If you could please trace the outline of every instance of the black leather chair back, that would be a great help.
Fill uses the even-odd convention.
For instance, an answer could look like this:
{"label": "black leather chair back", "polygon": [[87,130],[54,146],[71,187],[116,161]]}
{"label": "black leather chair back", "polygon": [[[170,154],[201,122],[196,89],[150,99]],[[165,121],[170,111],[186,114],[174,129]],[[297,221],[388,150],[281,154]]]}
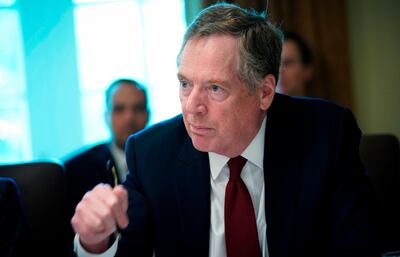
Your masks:
{"label": "black leather chair back", "polygon": [[24,230],[22,234],[23,238],[21,248],[22,251],[21,256],[67,256],[71,253],[70,249],[71,243],[67,234],[69,223],[66,214],[66,189],[63,165],[55,161],[39,161],[37,162],[31,162],[14,164],[0,165],[0,177],[8,177],[14,179],[20,190],[22,207],[24,212],[26,222]]}
{"label": "black leather chair back", "polygon": [[381,221],[382,230],[380,235],[383,241],[383,245],[385,251],[396,250],[400,250],[400,169],[400,160],[399,141],[396,136],[389,134],[367,134],[362,136],[360,144],[360,156],[371,178],[377,194],[379,203],[379,213]]}

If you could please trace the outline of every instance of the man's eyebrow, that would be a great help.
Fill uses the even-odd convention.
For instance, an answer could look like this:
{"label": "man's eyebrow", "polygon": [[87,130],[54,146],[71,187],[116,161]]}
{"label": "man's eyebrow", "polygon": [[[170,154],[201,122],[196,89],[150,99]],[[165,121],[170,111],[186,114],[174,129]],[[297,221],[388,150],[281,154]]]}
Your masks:
{"label": "man's eyebrow", "polygon": [[[216,79],[211,78],[204,82],[207,84],[215,84],[224,85],[229,84],[229,81],[231,80],[227,79],[215,78]],[[177,75],[178,79],[186,80],[190,80],[188,78],[183,75],[183,74],[178,72]]]}
{"label": "man's eyebrow", "polygon": [[205,82],[208,84],[217,84],[221,85],[228,84],[228,80],[220,79],[210,79]]}
{"label": "man's eyebrow", "polygon": [[177,73],[178,80],[179,79],[183,79],[187,80],[187,79],[183,74],[179,73]]}

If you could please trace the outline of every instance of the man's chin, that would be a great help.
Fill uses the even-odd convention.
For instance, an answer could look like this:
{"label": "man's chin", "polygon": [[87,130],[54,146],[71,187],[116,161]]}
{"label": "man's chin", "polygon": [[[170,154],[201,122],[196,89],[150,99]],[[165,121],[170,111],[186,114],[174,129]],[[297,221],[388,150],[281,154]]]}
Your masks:
{"label": "man's chin", "polygon": [[202,152],[214,152],[212,151],[216,149],[212,149],[214,148],[210,146],[210,144],[206,142],[202,142],[201,140],[193,140],[193,138],[192,137],[192,142],[195,149]]}

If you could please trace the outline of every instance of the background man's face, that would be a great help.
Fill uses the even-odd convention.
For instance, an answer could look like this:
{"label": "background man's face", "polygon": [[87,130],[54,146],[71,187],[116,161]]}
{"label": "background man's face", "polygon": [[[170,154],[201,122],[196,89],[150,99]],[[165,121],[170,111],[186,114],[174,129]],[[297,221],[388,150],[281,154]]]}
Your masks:
{"label": "background man's face", "polygon": [[111,129],[113,136],[113,140],[119,148],[124,149],[125,142],[128,136],[141,130],[146,126],[149,116],[146,105],[144,92],[129,84],[120,84],[112,93],[110,98],[111,100],[108,116],[109,114]]}
{"label": "background man's face", "polygon": [[286,40],[283,45],[281,59],[280,76],[278,86],[281,92],[285,94],[292,95],[299,95],[299,93],[303,91],[306,84],[310,78],[311,74],[308,67],[303,64],[301,54],[297,44],[291,40]]}

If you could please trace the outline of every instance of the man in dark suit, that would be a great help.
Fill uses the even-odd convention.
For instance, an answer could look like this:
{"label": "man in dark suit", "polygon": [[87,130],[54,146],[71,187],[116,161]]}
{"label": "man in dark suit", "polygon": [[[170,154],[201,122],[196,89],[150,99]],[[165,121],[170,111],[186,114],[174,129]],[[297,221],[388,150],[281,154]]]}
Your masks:
{"label": "man in dark suit", "polygon": [[146,126],[149,116],[147,105],[147,97],[145,88],[136,81],[128,79],[118,79],[111,84],[106,91],[106,111],[105,115],[107,124],[110,128],[112,136],[111,142],[103,143],[90,148],[82,150],[69,156],[64,162],[66,171],[69,208],[70,218],[73,215],[76,205],[82,198],[84,194],[95,186],[100,183],[105,183],[113,186],[125,180],[127,169],[124,147],[125,142],[129,135],[133,134],[141,130]]}
{"label": "man in dark suit", "polygon": [[[359,130],[351,112],[345,108],[322,100],[289,97],[275,93],[282,43],[281,33],[263,16],[223,2],[202,11],[186,32],[182,48],[178,58],[178,77],[180,84],[181,115],[147,129],[130,138],[127,143],[127,161],[130,172],[124,185],[113,188],[106,185],[98,185],[81,200],[71,221],[77,235],[75,239],[76,252],[79,257],[95,253],[101,256],[137,256],[165,256],[255,257],[320,256],[377,256],[378,247],[375,236],[371,186],[358,156]],[[121,227],[120,233],[114,233]]]}
{"label": "man in dark suit", "polygon": [[23,222],[22,221],[22,212],[20,204],[20,200],[19,195],[16,184],[10,179],[4,178],[0,178],[0,256],[5,257],[12,257],[17,256],[17,245],[20,240],[20,235]]}

